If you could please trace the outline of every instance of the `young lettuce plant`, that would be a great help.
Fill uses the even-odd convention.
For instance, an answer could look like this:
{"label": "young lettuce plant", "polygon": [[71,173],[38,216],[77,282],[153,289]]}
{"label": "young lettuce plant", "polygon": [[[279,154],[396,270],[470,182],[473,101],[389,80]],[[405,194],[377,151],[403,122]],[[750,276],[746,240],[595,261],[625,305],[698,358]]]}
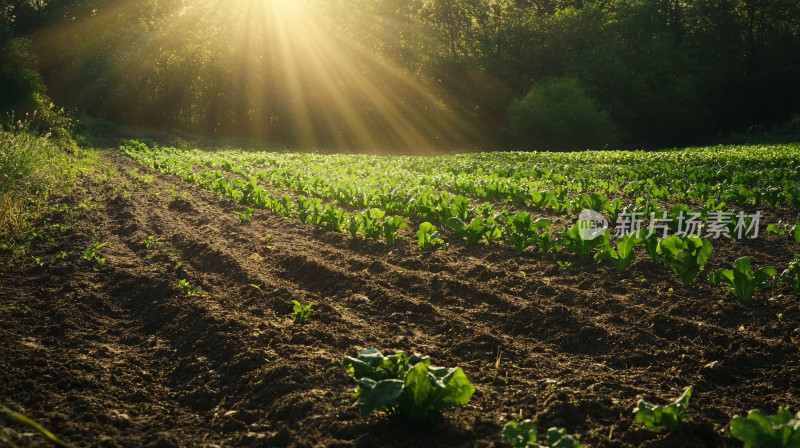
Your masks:
{"label": "young lettuce plant", "polygon": [[635,247],[641,243],[642,239],[635,235],[631,234],[627,234],[618,240],[616,250],[610,244],[610,230],[607,230],[603,238],[603,248],[596,256],[597,259],[606,261],[613,265],[618,272],[623,272],[630,265],[633,260],[635,255],[634,251]]}
{"label": "young lettuce plant", "polygon": [[380,239],[383,229],[381,221],[385,215],[385,211],[376,208],[372,208],[361,212],[356,212],[357,219],[361,221],[360,231],[364,234],[365,237],[376,241]]}
{"label": "young lettuce plant", "polygon": [[658,251],[658,247],[660,243],[661,239],[656,232],[650,232],[647,230],[640,230],[635,234],[641,239],[641,243],[646,252],[654,263],[663,264],[662,259],[662,255]]}
{"label": "young lettuce plant", "polygon": [[242,224],[246,224],[247,223],[252,219],[254,213],[254,209],[253,208],[249,208],[244,212],[234,211],[235,216],[239,219]]}
{"label": "young lettuce plant", "polygon": [[192,287],[189,281],[185,279],[181,279],[179,282],[179,286],[183,295],[188,297],[196,295],[201,292],[201,287]]}
{"label": "young lettuce plant", "polygon": [[484,219],[480,217],[475,217],[468,223],[462,220],[458,217],[450,217],[444,224],[451,228],[460,236],[467,241],[468,245],[477,244],[483,237],[485,230]]}
{"label": "young lettuce plant", "polygon": [[99,243],[95,242],[92,246],[87,247],[82,254],[82,258],[90,262],[96,262],[100,266],[104,266],[106,262],[105,258],[100,257],[98,252],[108,244],[106,243]]}
{"label": "young lettuce plant", "polygon": [[361,222],[355,214],[349,216],[347,221],[346,228],[347,232],[351,235],[352,238],[356,238],[357,235],[361,229]]}
{"label": "young lettuce plant", "polygon": [[359,354],[357,358],[347,357],[343,358],[343,365],[360,382],[354,394],[361,413],[365,415],[377,410],[382,410],[393,415],[403,415],[413,419],[428,420],[433,418],[446,408],[465,405],[475,392],[475,388],[469,381],[461,368],[449,368],[431,367],[429,356],[410,355],[399,350],[395,355],[385,356],[376,349],[368,349]]}
{"label": "young lettuce plant", "polygon": [[744,443],[744,448],[800,448],[800,412],[794,415],[787,409],[779,408],[775,415],[768,415],[758,410],[751,410],[746,417],[736,415],[730,422],[731,435]]}
{"label": "young lettuce plant", "polygon": [[387,245],[389,247],[393,246],[396,242],[397,235],[399,230],[407,227],[405,220],[402,216],[393,216],[387,218],[383,223],[381,227],[383,235]]}
{"label": "young lettuce plant", "polygon": [[594,249],[603,245],[604,239],[599,237],[599,236],[592,239],[584,239],[583,235],[581,234],[579,221],[577,222],[571,227],[564,230],[564,238],[565,246],[570,250],[574,252],[584,259],[588,259],[592,258],[592,254]]}
{"label": "young lettuce plant", "polygon": [[432,251],[438,249],[443,249],[447,248],[447,244],[441,237],[435,226],[427,221],[420,224],[419,231],[417,232],[418,246],[423,251]]}
{"label": "young lettuce plant", "polygon": [[296,300],[292,300],[293,307],[293,311],[287,315],[296,325],[302,325],[306,323],[310,317],[314,312],[312,308],[314,304],[310,302],[308,305],[304,305]]}
{"label": "young lettuce plant", "polygon": [[530,214],[526,212],[518,212],[506,220],[506,226],[504,232],[507,241],[511,243],[518,254],[522,254],[527,247],[532,244],[537,244],[539,253],[544,260],[552,250],[561,250],[557,243],[547,231],[553,223],[549,219],[541,218],[534,220]]}
{"label": "young lettuce plant", "polygon": [[692,392],[692,388],[690,385],[678,399],[671,403],[666,405],[656,405],[641,399],[634,410],[636,422],[642,424],[652,431],[660,432],[665,430],[672,431],[679,429],[684,421],[691,419],[691,416],[686,412]]}
{"label": "young lettuce plant", "polygon": [[508,443],[515,448],[582,448],[583,446],[575,436],[570,435],[563,429],[552,427],[547,430],[546,443],[542,444],[538,443],[538,436],[536,424],[527,418],[521,422],[513,421],[508,422],[504,427],[502,433]]}
{"label": "young lettuce plant", "polygon": [[341,232],[349,218],[349,216],[343,209],[336,209],[330,204],[326,204],[324,212],[320,218],[319,226],[321,226],[337,232]]}
{"label": "young lettuce plant", "polygon": [[658,251],[662,256],[662,262],[673,269],[682,282],[684,286],[690,286],[704,268],[707,261],[713,249],[711,242],[705,238],[700,238],[694,235],[686,237],[680,237],[675,235],[671,235],[661,240],[658,247]]}
{"label": "young lettuce plant", "polygon": [[747,303],[752,302],[757,289],[767,289],[772,286],[771,279],[777,275],[777,270],[773,267],[765,267],[754,272],[752,270],[751,259],[748,257],[741,257],[735,261],[733,269],[720,269],[711,274],[708,281],[712,284],[717,284],[722,283],[728,286],[733,294],[739,301]]}
{"label": "young lettuce plant", "polygon": [[780,277],[781,282],[791,287],[796,291],[800,292],[800,254],[795,254],[795,261],[792,262],[787,269],[783,271]]}

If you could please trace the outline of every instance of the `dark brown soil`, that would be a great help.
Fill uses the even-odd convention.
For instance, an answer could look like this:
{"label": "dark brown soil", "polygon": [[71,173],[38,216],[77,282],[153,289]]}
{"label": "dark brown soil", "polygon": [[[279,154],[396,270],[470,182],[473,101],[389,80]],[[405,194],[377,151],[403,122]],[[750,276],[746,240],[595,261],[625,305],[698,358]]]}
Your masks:
{"label": "dark brown soil", "polygon": [[[105,154],[106,172],[83,178],[81,188],[59,200],[81,214],[70,219],[64,211],[48,216],[54,222],[74,222],[74,229],[36,246],[28,258],[3,265],[0,288],[0,404],[29,415],[77,446],[127,447],[230,446],[504,446],[499,430],[510,418],[533,418],[542,430],[550,426],[566,427],[590,446],[713,447],[739,446],[726,429],[729,418],[752,408],[800,407],[800,298],[783,285],[762,293],[754,305],[743,305],[703,281],[684,289],[672,273],[646,259],[643,253],[625,274],[565,253],[556,258],[574,264],[564,271],[552,260],[540,261],[532,254],[519,257],[508,247],[451,245],[450,250],[422,254],[408,231],[395,248],[318,229],[259,211],[244,225],[233,214],[244,207],[170,177],[153,173],[116,154]],[[431,355],[437,365],[461,366],[478,389],[469,405],[444,412],[443,419],[424,425],[374,414],[360,417],[350,395],[356,383],[342,368],[341,357],[372,347],[388,352],[406,350]],[[689,385],[694,385],[693,420],[681,433],[655,434],[634,423],[632,409],[640,397],[661,403],[674,399]],[[772,235],[747,243],[719,243],[708,269],[731,264],[736,257],[750,254],[758,267],[772,264],[783,270],[800,247]],[[315,303],[316,313],[304,327],[286,320],[292,300]],[[103,267],[82,259],[81,252],[95,242],[108,243],[99,253],[108,260]],[[9,425],[22,446],[39,446],[42,442],[18,426]],[[178,285],[182,278],[203,291],[187,297]],[[163,239],[162,247],[148,250],[141,242],[151,235]],[[131,172],[154,174],[149,183]],[[43,266],[32,265],[30,256],[39,258]]]}

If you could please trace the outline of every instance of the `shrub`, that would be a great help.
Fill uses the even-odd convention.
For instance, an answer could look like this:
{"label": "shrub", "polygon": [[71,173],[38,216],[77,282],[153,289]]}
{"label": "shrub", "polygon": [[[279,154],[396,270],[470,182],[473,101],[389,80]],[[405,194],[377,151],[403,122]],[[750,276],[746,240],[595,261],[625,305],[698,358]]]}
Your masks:
{"label": "shrub", "polygon": [[523,149],[580,150],[613,146],[618,142],[616,127],[610,115],[605,111],[589,96],[576,79],[568,77],[549,78],[532,88],[524,98],[515,100],[509,108],[509,129],[514,144]]}

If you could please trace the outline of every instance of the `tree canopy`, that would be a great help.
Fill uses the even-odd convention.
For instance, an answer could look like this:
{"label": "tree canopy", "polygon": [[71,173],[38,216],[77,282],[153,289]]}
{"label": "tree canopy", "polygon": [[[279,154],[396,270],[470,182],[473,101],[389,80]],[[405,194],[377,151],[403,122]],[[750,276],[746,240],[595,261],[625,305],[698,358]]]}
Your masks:
{"label": "tree canopy", "polygon": [[[373,148],[455,147],[568,149],[553,140],[515,129],[511,105],[560,79],[574,80],[576,90],[610,123],[621,146],[650,147],[706,143],[734,132],[776,126],[800,111],[800,7],[795,0],[119,0],[13,0],[0,13],[0,40],[6,77],[12,66],[39,67],[52,99],[72,110],[121,122],[183,129],[214,135],[247,135],[286,145]],[[30,38],[39,63],[21,56],[29,53],[15,38]],[[11,108],[17,99],[0,97],[0,107]],[[31,74],[28,90],[42,90]],[[576,135],[590,127],[577,125]]]}

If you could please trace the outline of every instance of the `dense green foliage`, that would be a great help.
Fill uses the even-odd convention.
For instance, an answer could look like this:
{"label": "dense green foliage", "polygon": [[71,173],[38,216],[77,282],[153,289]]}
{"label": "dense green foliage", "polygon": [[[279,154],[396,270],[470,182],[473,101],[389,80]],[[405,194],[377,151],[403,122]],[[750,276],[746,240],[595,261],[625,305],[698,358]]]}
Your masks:
{"label": "dense green foliage", "polygon": [[513,145],[519,149],[538,149],[545,150],[555,148],[574,150],[609,147],[617,143],[616,128],[609,114],[601,109],[595,101],[589,97],[576,79],[565,77],[548,79],[537,85],[521,99],[513,101],[510,108],[509,124]]}
{"label": "dense green foliage", "polygon": [[48,136],[40,136],[31,129],[29,122],[19,121],[8,127],[0,126],[0,245],[16,240],[24,240],[32,236],[29,224],[39,215],[40,209],[53,191],[63,191],[68,188],[67,184],[75,172],[80,166],[73,157],[61,149],[56,141]]}
{"label": "dense green foliage", "polygon": [[[269,2],[216,2],[89,0],[14,1],[0,22],[1,67],[11,61],[16,70],[0,72],[19,95],[42,90],[24,42],[8,40],[53,28],[58,33],[40,33],[34,40],[47,86],[59,103],[87,113],[132,123],[182,128],[217,135],[251,135],[290,145],[309,143],[327,146],[398,147],[409,151],[408,130],[419,133],[419,140],[443,146],[479,144],[558,149],[596,147],[614,143],[616,133],[624,146],[651,147],[710,141],[735,132],[797,139],[800,93],[795,84],[800,67],[800,11],[795,0],[754,1],[622,0],[563,1],[481,0],[307,0],[309,18],[302,26],[307,36],[317,29],[337,54],[315,61],[300,55],[292,62],[281,46],[298,44],[273,33],[284,26],[262,10]],[[338,64],[343,66],[328,74],[336,89],[314,77]],[[353,123],[375,134],[372,139],[361,139]],[[305,114],[308,121],[298,130],[297,114]],[[330,104],[345,100],[349,105],[340,111]],[[567,97],[572,107],[561,107]]]}

